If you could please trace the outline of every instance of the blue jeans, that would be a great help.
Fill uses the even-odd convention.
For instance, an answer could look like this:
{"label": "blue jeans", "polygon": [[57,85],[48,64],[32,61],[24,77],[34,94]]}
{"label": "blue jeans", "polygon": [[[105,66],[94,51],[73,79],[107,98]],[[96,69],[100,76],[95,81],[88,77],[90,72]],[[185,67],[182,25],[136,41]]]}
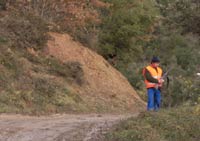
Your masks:
{"label": "blue jeans", "polygon": [[148,98],[147,110],[153,110],[157,111],[160,107],[161,101],[161,93],[159,89],[152,88],[148,88],[147,90]]}

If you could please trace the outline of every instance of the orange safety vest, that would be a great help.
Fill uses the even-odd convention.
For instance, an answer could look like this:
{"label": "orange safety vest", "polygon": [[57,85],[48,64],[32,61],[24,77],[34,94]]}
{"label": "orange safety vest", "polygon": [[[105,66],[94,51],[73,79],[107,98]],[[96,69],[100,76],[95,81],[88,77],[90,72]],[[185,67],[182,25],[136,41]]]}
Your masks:
{"label": "orange safety vest", "polygon": [[[146,69],[149,71],[152,77],[158,80],[162,77],[162,69],[159,67],[157,67],[157,72],[156,69],[149,65],[150,66],[148,66],[145,68],[144,67],[143,74],[144,76],[145,74],[145,69]],[[152,88],[153,86],[153,88],[157,86],[158,84],[150,82],[147,80],[146,81],[146,77],[145,80],[146,88]],[[161,86],[160,84],[159,86]]]}

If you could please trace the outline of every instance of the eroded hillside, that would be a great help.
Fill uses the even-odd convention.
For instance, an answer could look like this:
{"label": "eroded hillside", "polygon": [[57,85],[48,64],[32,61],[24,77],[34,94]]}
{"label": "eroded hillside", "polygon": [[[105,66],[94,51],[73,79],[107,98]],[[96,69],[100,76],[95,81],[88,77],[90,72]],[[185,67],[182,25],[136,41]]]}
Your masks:
{"label": "eroded hillside", "polygon": [[[67,28],[71,30],[73,25],[78,29],[76,22],[83,27],[84,22],[88,21],[88,17],[95,17],[92,22],[99,22],[95,8],[110,6],[105,3],[98,1],[91,1],[87,4],[86,1],[52,1],[51,6],[49,1],[21,1],[7,1],[5,7],[0,12],[1,17],[0,20],[0,59],[1,63],[0,66],[1,70],[0,77],[1,84],[0,89],[1,93],[0,97],[0,112],[12,112],[31,114],[39,114],[63,112],[69,113],[74,112],[135,112],[143,110],[144,106],[143,101],[138,96],[125,77],[121,73],[116,70],[105,60],[101,56],[85,47],[76,41],[69,35],[59,33],[65,31],[62,25],[68,23]],[[59,22],[54,22],[60,16],[62,17]],[[74,19],[69,22],[69,17]],[[60,15],[63,12],[65,16]]]}

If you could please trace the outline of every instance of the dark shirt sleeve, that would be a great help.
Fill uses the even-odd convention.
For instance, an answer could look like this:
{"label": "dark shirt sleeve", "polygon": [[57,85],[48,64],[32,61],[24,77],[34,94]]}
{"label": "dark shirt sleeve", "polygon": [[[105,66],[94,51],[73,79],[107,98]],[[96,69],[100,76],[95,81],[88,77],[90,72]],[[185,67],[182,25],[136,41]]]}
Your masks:
{"label": "dark shirt sleeve", "polygon": [[150,82],[155,83],[159,83],[157,79],[153,78],[150,73],[146,68],[145,70],[145,74],[144,75],[147,81],[148,80]]}

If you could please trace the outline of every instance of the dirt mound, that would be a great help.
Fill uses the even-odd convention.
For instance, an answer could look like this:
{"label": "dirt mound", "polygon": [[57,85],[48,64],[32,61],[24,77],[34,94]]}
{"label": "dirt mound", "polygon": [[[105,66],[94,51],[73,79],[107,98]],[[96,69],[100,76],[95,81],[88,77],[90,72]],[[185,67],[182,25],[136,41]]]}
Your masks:
{"label": "dirt mound", "polygon": [[77,93],[86,101],[88,105],[94,107],[95,111],[106,111],[104,112],[119,111],[123,112],[126,111],[138,111],[144,109],[144,102],[141,100],[132,87],[124,76],[110,65],[105,59],[96,53],[76,42],[72,40],[72,38],[68,34],[48,33],[52,37],[48,42],[44,52],[46,54],[54,57],[58,59],[63,62],[78,62],[80,63],[84,73],[84,81],[82,85],[77,85],[73,84],[72,86],[76,93]]}

